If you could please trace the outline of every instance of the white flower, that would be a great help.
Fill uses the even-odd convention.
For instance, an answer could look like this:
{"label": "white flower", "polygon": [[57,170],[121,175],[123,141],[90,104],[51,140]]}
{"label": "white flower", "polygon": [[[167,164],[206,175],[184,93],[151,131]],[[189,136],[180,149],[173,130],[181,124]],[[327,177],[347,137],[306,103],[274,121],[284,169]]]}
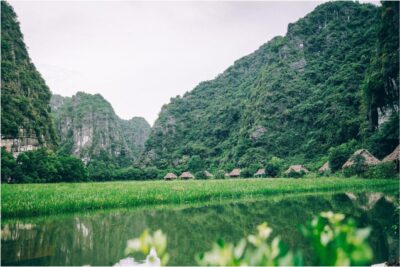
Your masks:
{"label": "white flower", "polygon": [[259,236],[263,239],[267,239],[270,235],[272,231],[272,229],[268,227],[266,223],[264,223],[262,224],[257,227],[259,232]]}
{"label": "white flower", "polygon": [[141,242],[140,240],[136,238],[137,239],[129,240],[127,242],[127,248],[132,250],[135,251],[139,251],[141,247]]}
{"label": "white flower", "polygon": [[258,238],[257,240],[256,236],[252,235],[249,235],[248,238],[249,243],[254,244],[252,245],[257,245],[258,243]]}
{"label": "white flower", "polygon": [[161,261],[158,257],[157,253],[154,247],[152,247],[148,256],[147,256],[145,261],[143,265],[146,266],[151,266],[156,267],[161,266]]}

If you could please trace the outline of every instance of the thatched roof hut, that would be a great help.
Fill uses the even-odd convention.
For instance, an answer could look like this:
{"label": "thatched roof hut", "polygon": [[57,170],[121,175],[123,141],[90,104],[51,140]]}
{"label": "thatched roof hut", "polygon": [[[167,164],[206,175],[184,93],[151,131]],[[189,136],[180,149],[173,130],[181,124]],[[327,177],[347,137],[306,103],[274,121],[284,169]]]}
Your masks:
{"label": "thatched roof hut", "polygon": [[163,178],[166,180],[172,180],[177,179],[177,176],[173,173],[167,173],[165,177]]}
{"label": "thatched roof hut", "polygon": [[369,165],[375,165],[380,163],[379,159],[375,158],[368,150],[364,149],[359,149],[343,164],[342,169],[344,169],[350,167],[354,164],[354,159],[358,156],[360,156],[364,158],[365,159],[365,163],[364,164],[368,166]]}
{"label": "thatched roof hut", "polygon": [[326,162],[326,163],[322,165],[323,166],[319,168],[318,172],[321,173],[325,172],[326,171],[330,171],[329,161]]}
{"label": "thatched roof hut", "polygon": [[307,169],[302,165],[293,165],[291,166],[283,173],[288,174],[291,172],[301,173],[303,171],[304,173],[308,173],[309,172],[308,169]]}
{"label": "thatched roof hut", "polygon": [[233,169],[229,175],[231,177],[239,177],[241,172],[241,169],[237,168]]}
{"label": "thatched roof hut", "polygon": [[205,174],[207,178],[213,178],[214,176],[214,175],[207,171],[204,171]]}
{"label": "thatched roof hut", "polygon": [[179,177],[182,179],[192,179],[195,177],[189,172],[183,172]]}
{"label": "thatched roof hut", "polygon": [[258,169],[258,171],[253,175],[256,177],[261,177],[266,175],[265,169]]}
{"label": "thatched roof hut", "polygon": [[392,161],[399,161],[400,153],[400,145],[398,145],[393,152],[392,152],[388,155],[382,160],[383,162]]}

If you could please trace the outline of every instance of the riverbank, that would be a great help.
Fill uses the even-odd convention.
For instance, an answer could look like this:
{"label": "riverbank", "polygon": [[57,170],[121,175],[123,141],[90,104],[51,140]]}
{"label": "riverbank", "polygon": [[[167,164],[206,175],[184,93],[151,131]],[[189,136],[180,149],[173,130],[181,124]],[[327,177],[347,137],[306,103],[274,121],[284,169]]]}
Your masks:
{"label": "riverbank", "polygon": [[265,179],[259,179],[196,180],[167,182],[163,181],[122,182],[86,183],[33,184],[16,184],[12,185],[6,184],[1,184],[2,196],[1,206],[3,219],[35,216],[118,208],[141,207],[158,205],[199,203],[217,200],[235,200],[274,195],[311,192],[315,193],[322,192],[368,192],[385,191],[398,192],[399,184],[398,180],[340,178],[301,179],[289,179],[285,178]]}

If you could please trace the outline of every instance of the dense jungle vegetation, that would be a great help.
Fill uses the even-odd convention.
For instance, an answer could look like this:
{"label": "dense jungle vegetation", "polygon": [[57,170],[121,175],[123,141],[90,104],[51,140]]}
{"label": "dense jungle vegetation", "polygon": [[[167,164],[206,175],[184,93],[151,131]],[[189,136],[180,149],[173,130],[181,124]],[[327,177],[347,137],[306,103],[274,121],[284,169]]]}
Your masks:
{"label": "dense jungle vegetation", "polygon": [[242,58],[213,80],[200,83],[194,90],[180,97],[172,98],[170,103],[164,106],[146,145],[146,153],[142,160],[142,165],[152,164],[159,168],[187,169],[192,161],[198,161],[207,168],[230,170],[234,167],[246,167],[252,164],[266,165],[274,155],[294,164],[308,164],[321,166],[327,159],[330,149],[349,144],[354,150],[361,147],[369,149],[377,158],[382,158],[393,150],[398,144],[398,96],[399,74],[398,49],[399,45],[398,32],[398,2],[383,2],[381,7],[351,2],[330,2],[319,6],[312,12],[295,23],[289,25],[286,36],[273,39],[248,56]]}

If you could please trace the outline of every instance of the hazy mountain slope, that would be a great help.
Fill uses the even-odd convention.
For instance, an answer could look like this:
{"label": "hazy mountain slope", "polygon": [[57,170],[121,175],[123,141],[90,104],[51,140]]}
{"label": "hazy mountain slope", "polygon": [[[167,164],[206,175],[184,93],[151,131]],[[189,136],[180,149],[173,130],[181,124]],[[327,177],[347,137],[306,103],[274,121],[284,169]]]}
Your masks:
{"label": "hazy mountain slope", "polygon": [[26,48],[16,15],[12,7],[6,1],[1,1],[1,124],[2,146],[6,146],[8,150],[12,150],[13,154],[26,150],[31,150],[45,145],[50,147],[54,145],[56,141],[56,137],[49,112],[50,112],[49,104],[51,93],[40,74],[36,69],[30,58]]}
{"label": "hazy mountain slope", "polygon": [[120,124],[122,133],[129,148],[132,154],[136,159],[144,149],[145,142],[150,134],[151,128],[149,124],[144,118],[140,117],[134,117],[129,120],[120,120]]}
{"label": "hazy mountain slope", "polygon": [[374,55],[380,18],[380,9],[374,6],[349,2],[332,2],[318,6],[315,10],[299,21],[289,25],[286,36],[274,38],[253,53],[237,61],[223,73],[213,80],[201,83],[190,92],[181,97],[173,98],[171,102],[163,107],[146,144],[146,152],[143,156],[142,163],[163,168],[169,166],[186,166],[191,157],[200,156],[203,164],[210,167],[227,166],[231,167],[235,165],[244,166],[254,163],[264,163],[272,155],[281,157],[301,163],[313,160],[325,154],[329,148],[353,139],[362,140],[360,129],[365,117],[361,110],[363,95],[362,86],[368,66]]}
{"label": "hazy mountain slope", "polygon": [[121,120],[115,113],[110,103],[105,100],[101,95],[97,94],[93,95],[80,92],[71,97],[64,97],[57,95],[53,95],[51,103],[55,121],[61,141],[60,148],[61,153],[77,155],[87,163],[93,159],[114,162],[121,165],[130,165],[138,154],[143,150],[145,140],[146,140],[150,131],[150,127],[146,121],[142,118],[134,118],[128,121]]}

